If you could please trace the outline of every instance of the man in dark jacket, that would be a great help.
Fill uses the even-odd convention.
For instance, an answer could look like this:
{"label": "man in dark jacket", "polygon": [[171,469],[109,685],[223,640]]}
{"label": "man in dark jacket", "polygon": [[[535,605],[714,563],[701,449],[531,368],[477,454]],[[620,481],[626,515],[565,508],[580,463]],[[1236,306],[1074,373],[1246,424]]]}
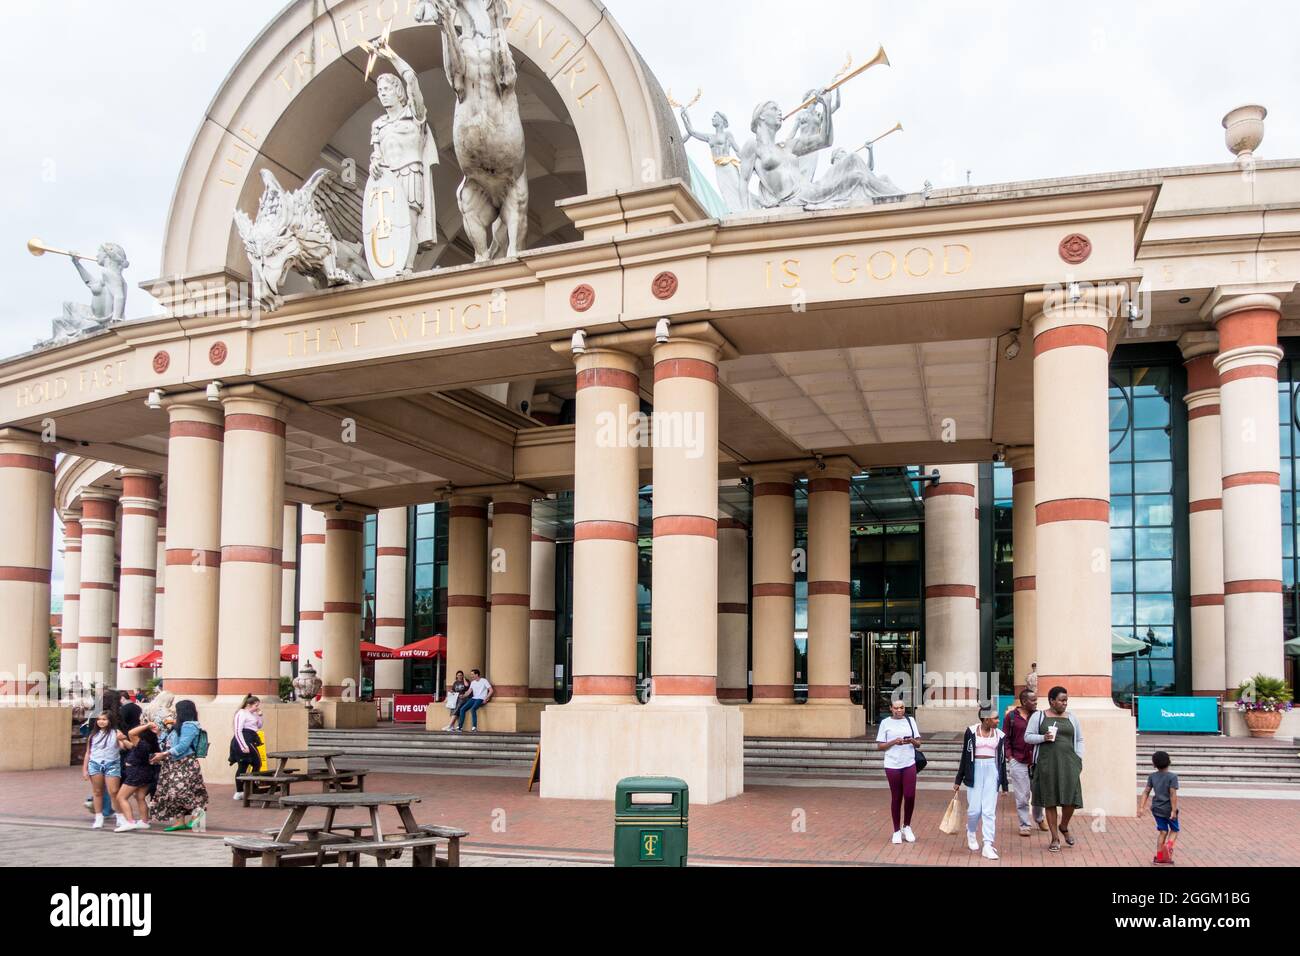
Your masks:
{"label": "man in dark jacket", "polygon": [[964,782],[967,787],[967,830],[968,848],[978,853],[981,849],[975,830],[982,819],[983,839],[982,857],[996,861],[998,855],[994,847],[996,820],[997,793],[1008,789],[1005,736],[997,726],[997,711],[994,703],[982,703],[979,710],[980,723],[967,728],[964,738],[961,761],[954,783],[954,791],[958,791]]}

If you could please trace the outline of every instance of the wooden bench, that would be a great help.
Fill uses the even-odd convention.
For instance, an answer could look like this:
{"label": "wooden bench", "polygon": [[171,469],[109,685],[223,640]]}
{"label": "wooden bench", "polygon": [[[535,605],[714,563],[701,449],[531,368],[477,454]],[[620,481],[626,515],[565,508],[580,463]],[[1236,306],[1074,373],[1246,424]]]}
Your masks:
{"label": "wooden bench", "polygon": [[243,806],[248,807],[256,800],[264,807],[278,806],[281,797],[291,795],[293,785],[314,782],[322,784],[322,792],[364,792],[364,782],[369,770],[360,768],[332,772],[325,770],[268,774],[244,774],[236,777],[236,781],[243,789]]}
{"label": "wooden bench", "polygon": [[399,838],[381,841],[351,842],[337,846],[338,864],[341,868],[350,862],[353,867],[359,867],[361,854],[376,856],[378,866],[385,867],[388,860],[399,860],[404,850],[411,849],[413,853],[413,866],[418,867],[451,866],[450,859],[442,860],[437,857],[436,847],[445,837],[433,835],[405,835]]}
{"label": "wooden bench", "polygon": [[[361,839],[363,832],[370,828],[370,824],[332,824],[329,829],[330,833],[339,834],[345,831],[350,832],[353,839]],[[305,834],[308,840],[314,840],[319,839],[321,834],[325,832],[325,824],[309,826],[301,826],[296,830],[296,834]],[[281,828],[277,826],[275,827],[263,828],[260,832],[272,837],[278,836]]]}
{"label": "wooden bench", "polygon": [[321,866],[328,862],[338,862],[339,856],[333,846],[348,843],[348,838],[340,836],[336,840],[325,837],[309,843],[295,842],[278,842],[273,839],[250,837],[229,837],[223,842],[232,849],[232,867],[246,867],[249,857],[259,857],[263,867],[310,866]]}
{"label": "wooden bench", "polygon": [[438,859],[435,852],[435,866],[459,867],[459,842],[461,838],[468,836],[468,832],[460,829],[429,824],[423,824],[419,826],[419,830],[439,839],[445,839],[448,843],[447,860]]}

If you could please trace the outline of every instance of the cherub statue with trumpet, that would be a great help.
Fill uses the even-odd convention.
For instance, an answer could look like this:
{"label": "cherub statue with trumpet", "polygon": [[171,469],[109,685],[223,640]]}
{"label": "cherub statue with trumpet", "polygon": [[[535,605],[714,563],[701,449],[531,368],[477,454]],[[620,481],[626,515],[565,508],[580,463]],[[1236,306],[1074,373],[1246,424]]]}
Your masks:
{"label": "cherub statue with trumpet", "polygon": [[37,343],[37,348],[64,344],[103,330],[124,319],[127,288],[123,273],[129,264],[125,251],[116,242],[106,242],[100,246],[94,260],[102,269],[98,276],[93,275],[81,264],[81,260],[92,261],[90,257],[45,246],[38,238],[28,241],[28,249],[33,255],[40,256],[47,252],[70,257],[81,279],[91,293],[90,305],[65,301],[62,316],[53,320],[53,333],[51,338]]}

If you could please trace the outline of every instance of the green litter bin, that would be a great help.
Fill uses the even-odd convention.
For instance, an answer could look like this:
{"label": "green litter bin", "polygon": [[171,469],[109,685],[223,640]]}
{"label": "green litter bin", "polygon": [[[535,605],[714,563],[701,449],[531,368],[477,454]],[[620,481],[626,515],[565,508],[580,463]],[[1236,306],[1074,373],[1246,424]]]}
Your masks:
{"label": "green litter bin", "polygon": [[685,781],[673,777],[643,776],[624,778],[616,786],[614,856],[617,867],[685,867],[687,862],[689,790]]}

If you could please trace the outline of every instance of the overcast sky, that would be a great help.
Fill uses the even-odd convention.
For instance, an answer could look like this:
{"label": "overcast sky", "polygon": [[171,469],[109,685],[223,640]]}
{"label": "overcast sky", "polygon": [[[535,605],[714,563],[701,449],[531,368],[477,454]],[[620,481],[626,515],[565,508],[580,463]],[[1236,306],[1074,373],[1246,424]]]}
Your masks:
{"label": "overcast sky", "polygon": [[[866,0],[608,0],[607,6],[660,80],[681,102],[704,90],[693,117],[702,129],[717,108],[728,114],[743,145],[754,105],[771,98],[790,108],[807,88],[828,82],[850,54],[860,63],[884,44],[893,66],[870,71],[846,86],[836,141],[852,147],[902,121],[905,130],[879,145],[876,167],[909,192],[928,179],[937,186],[986,183],[1228,160],[1220,119],[1234,105],[1259,102],[1270,109],[1261,158],[1300,157],[1300,67],[1294,2],[1150,2],[885,3]],[[161,233],[180,166],[206,107],[243,50],[282,7],[278,0],[97,0],[62,0],[58,3],[0,4],[0,27],[9,39],[0,66],[6,96],[6,149],[0,152],[0,258],[5,291],[0,307],[0,357],[21,353],[48,333],[64,299],[85,300],[86,292],[65,258],[30,258],[24,244],[34,235],[55,246],[90,253],[104,240],[120,241],[130,256],[128,318],[152,313],[152,300],[135,285],[159,275]],[[707,169],[707,146],[691,145],[696,162]]]}

